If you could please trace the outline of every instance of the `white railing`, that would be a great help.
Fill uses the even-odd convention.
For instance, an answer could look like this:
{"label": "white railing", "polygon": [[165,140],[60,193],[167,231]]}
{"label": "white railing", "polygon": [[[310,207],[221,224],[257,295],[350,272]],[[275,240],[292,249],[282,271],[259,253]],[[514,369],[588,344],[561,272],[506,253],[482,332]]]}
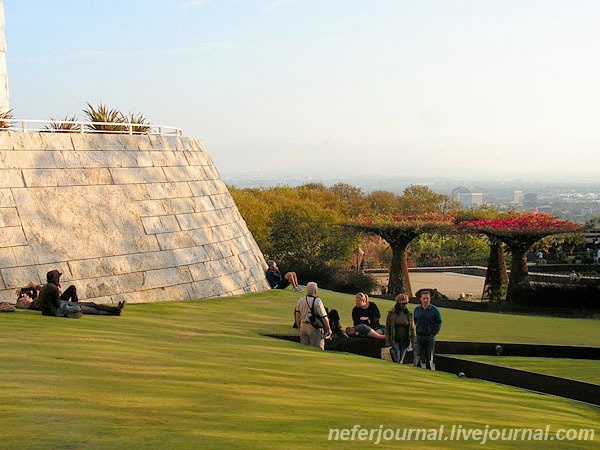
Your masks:
{"label": "white railing", "polygon": [[[131,135],[167,135],[182,136],[182,129],[177,127],[160,125],[132,123],[128,122],[117,123],[115,122],[96,122],[74,121],[48,120],[10,119],[0,119],[0,122],[7,122],[10,126],[2,130],[26,132],[78,133],[128,134]],[[114,130],[108,130],[96,129],[97,126],[109,126],[118,129]]]}

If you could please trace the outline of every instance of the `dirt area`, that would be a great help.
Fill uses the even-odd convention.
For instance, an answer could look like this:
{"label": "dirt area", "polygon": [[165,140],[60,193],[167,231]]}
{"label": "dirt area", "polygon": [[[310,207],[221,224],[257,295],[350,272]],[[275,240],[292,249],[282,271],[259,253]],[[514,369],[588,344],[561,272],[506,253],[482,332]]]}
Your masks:
{"label": "dirt area", "polygon": [[[460,293],[471,294],[473,300],[480,300],[482,295],[485,278],[483,277],[446,272],[444,273],[409,273],[413,293],[422,288],[434,288],[451,299],[457,299]],[[380,285],[387,285],[388,279],[387,275],[375,275]]]}

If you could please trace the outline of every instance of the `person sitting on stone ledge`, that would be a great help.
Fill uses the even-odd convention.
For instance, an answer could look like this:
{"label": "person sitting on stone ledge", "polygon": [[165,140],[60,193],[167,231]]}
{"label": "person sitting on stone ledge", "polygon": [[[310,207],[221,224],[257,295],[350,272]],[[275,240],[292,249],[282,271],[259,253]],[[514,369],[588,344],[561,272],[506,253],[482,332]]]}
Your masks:
{"label": "person sitting on stone ledge", "polygon": [[286,289],[291,283],[293,292],[302,292],[303,289],[299,286],[297,276],[295,272],[286,272],[284,276],[279,269],[276,262],[271,259],[268,263],[268,268],[266,272],[266,277],[268,282],[272,289]]}
{"label": "person sitting on stone ledge", "polygon": [[[118,306],[98,304],[93,302],[79,302],[76,287],[72,284],[62,293],[59,279],[62,274],[58,271],[49,271],[46,278],[56,278],[59,298],[58,300],[69,304],[74,313],[79,312],[82,314],[97,315],[120,315],[126,301],[119,302]],[[30,281],[26,287],[17,290],[18,297],[16,307],[21,309],[42,310],[40,299],[41,295],[41,290],[47,285],[37,285]],[[76,310],[79,306],[79,311]]]}
{"label": "person sitting on stone ledge", "polygon": [[356,304],[352,311],[352,315],[354,327],[347,328],[346,330],[347,334],[351,336],[357,334],[364,337],[369,337],[377,339],[386,339],[384,332],[384,328],[381,326],[379,321],[381,316],[378,308],[374,302],[369,301],[367,294],[360,292],[356,294],[355,300]]}

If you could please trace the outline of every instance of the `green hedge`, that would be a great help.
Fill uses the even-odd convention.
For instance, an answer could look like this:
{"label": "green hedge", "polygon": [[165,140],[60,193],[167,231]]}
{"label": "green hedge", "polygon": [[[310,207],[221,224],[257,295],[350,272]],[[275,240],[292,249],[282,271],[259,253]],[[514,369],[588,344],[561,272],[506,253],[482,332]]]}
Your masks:
{"label": "green hedge", "polygon": [[584,309],[600,309],[600,287],[596,286],[576,285],[565,285],[549,283],[532,283],[528,286],[518,286],[514,289],[512,298],[515,303],[520,305],[533,306],[558,307]]}

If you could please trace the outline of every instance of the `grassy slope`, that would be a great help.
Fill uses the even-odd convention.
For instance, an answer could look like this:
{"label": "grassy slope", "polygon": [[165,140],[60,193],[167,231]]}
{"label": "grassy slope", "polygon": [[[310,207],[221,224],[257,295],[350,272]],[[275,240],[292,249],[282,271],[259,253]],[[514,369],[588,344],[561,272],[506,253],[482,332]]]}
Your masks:
{"label": "grassy slope", "polygon": [[[355,448],[360,442],[327,442],[329,428],[351,428],[355,423],[367,428],[450,427],[453,423],[469,427],[509,427],[594,428],[600,420],[600,410],[579,403],[502,386],[346,354],[324,353],[290,342],[263,337],[261,333],[291,333],[292,310],[299,295],[288,291],[272,291],[258,295],[194,302],[128,305],[122,317],[85,317],[80,320],[46,318],[31,311],[0,315],[0,326],[5,336],[0,369],[2,448],[96,448],[181,448],[309,448],[320,447]],[[485,340],[600,345],[597,321],[489,315],[445,310],[442,339]],[[339,309],[344,323],[349,319],[353,296],[322,292],[327,305]],[[477,442],[412,442],[406,448],[480,447]],[[531,442],[504,442],[504,448],[533,447]],[[398,448],[398,442],[380,444],[381,448]],[[382,314],[392,304],[378,301]],[[553,448],[550,442],[540,442],[538,448]],[[598,446],[600,430],[596,430],[596,441],[587,447]],[[572,448],[585,447],[585,442],[572,442]]]}

